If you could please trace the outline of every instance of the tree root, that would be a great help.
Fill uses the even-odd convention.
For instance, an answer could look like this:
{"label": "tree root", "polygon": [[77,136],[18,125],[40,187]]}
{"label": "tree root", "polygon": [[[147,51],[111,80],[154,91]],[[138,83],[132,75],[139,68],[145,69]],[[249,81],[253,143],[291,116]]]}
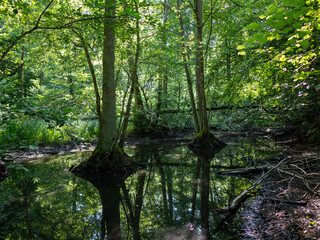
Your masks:
{"label": "tree root", "polygon": [[226,144],[217,138],[210,132],[206,133],[199,133],[188,145],[188,146],[197,156],[202,157],[206,159],[210,159],[214,157],[214,155],[220,151],[220,150],[226,146]]}
{"label": "tree root", "polygon": [[90,157],[86,160],[82,162],[77,165],[72,166],[69,170],[73,173],[77,175],[84,175],[99,174],[103,175],[122,174],[132,172],[139,168],[138,164],[133,161],[124,151],[114,150],[108,153],[99,153],[98,151],[94,151]]}

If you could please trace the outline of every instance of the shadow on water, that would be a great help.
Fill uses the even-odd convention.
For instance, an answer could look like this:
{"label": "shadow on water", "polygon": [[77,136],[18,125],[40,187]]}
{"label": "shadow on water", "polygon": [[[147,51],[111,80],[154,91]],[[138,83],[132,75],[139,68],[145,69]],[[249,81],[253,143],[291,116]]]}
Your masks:
{"label": "shadow on water", "polygon": [[259,164],[260,160],[279,150],[273,143],[268,141],[254,142],[244,139],[238,139],[216,154],[214,158],[209,160],[197,157],[191,152],[183,142],[166,142],[154,144],[134,146],[126,149],[127,153],[136,160],[147,164],[145,169],[141,169],[130,175],[97,177],[79,178],[66,171],[71,165],[88,157],[87,154],[70,155],[29,161],[24,163],[25,169],[13,169],[7,179],[0,184],[0,239],[121,239],[187,239],[237,239],[241,234],[241,220],[237,219],[216,234],[211,234],[224,216],[219,214],[212,214],[211,209],[226,207],[229,201],[238,195],[242,190],[250,185],[250,180],[241,178],[215,175],[213,173],[219,170],[237,166],[241,167]]}

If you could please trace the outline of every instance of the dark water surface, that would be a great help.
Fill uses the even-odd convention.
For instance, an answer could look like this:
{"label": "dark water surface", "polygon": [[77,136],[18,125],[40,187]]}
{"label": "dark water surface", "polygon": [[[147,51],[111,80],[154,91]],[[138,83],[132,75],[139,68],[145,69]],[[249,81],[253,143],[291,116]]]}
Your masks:
{"label": "dark water surface", "polygon": [[[222,170],[231,166],[254,166],[266,157],[270,157],[280,150],[271,140],[251,140],[239,138],[233,140],[211,160],[207,161],[196,157],[187,147],[184,142],[166,141],[155,142],[147,145],[139,145],[126,148],[126,152],[137,161],[149,163],[147,168],[139,170],[130,176],[118,177],[109,177],[87,181],[73,175],[67,170],[70,166],[88,157],[88,153],[82,153],[32,160],[23,163],[24,169],[11,169],[9,178],[0,183],[0,239],[101,239],[101,233],[108,230],[108,238],[113,233],[116,239],[120,232],[123,239],[236,239],[241,236],[242,219],[236,219],[223,230],[213,236],[212,232],[224,216],[223,214],[213,214],[210,210],[216,208],[226,207],[230,198],[234,198],[250,185],[250,180],[242,178],[214,175],[214,172]],[[101,222],[107,222],[107,228],[102,227]]]}

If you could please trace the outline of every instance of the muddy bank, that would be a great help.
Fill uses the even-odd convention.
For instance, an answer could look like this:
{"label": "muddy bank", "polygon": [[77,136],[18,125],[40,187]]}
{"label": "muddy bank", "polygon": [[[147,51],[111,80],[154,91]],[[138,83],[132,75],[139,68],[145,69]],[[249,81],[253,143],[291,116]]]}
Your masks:
{"label": "muddy bank", "polygon": [[292,145],[286,151],[279,155],[280,158],[289,157],[288,163],[275,171],[260,185],[259,193],[256,199],[252,199],[247,202],[241,216],[245,221],[243,239],[291,239],[320,239],[320,180],[319,147],[312,145]]}
{"label": "muddy bank", "polygon": [[[72,153],[76,152],[91,151],[96,147],[97,142],[82,142],[78,143],[72,143],[60,145],[52,145],[46,146],[42,145],[38,145],[36,149],[23,149],[25,150],[7,149],[7,150],[3,157],[3,160],[12,162],[28,160],[29,159],[47,157],[57,155]],[[148,144],[154,143],[155,144],[168,141],[190,141],[193,134],[192,130],[187,130],[183,131],[171,131],[166,135],[157,136],[153,135],[130,135],[125,143],[125,146],[130,146]]]}

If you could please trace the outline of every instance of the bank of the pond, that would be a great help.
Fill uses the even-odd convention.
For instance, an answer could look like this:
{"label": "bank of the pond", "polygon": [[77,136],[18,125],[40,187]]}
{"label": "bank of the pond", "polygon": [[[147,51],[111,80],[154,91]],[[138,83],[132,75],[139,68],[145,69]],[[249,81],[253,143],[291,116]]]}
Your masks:
{"label": "bank of the pond", "polygon": [[[46,157],[71,153],[87,151],[92,151],[96,147],[97,141],[91,142],[77,142],[65,144],[57,145],[39,145],[35,147],[31,148],[15,149],[5,149],[3,156],[3,160],[12,162],[28,160],[29,159]],[[167,135],[163,135],[158,136],[154,135],[150,136],[145,134],[146,135],[130,135],[125,144],[127,146],[131,146],[139,144],[152,143],[171,141],[190,141],[194,131],[188,130],[181,130],[179,131],[170,131]]]}
{"label": "bank of the pond", "polygon": [[[4,161],[13,161],[13,162],[36,158],[40,158],[45,157],[70,153],[86,151],[92,151],[96,146],[96,141],[91,142],[77,142],[59,145],[39,145],[34,148],[12,149],[4,149],[3,152],[2,157]],[[278,140],[281,138],[281,140],[290,141],[292,136],[287,134],[288,128],[282,127],[276,127],[272,128],[268,128],[258,129],[247,131],[215,131],[215,134],[224,141],[227,142],[231,139],[239,137],[258,138],[266,138]],[[154,135],[130,135],[126,142],[126,146],[129,146],[153,142],[176,141],[190,141],[194,135],[194,131],[187,129],[180,129],[178,130],[174,130],[168,131],[167,135],[161,134],[160,136]]]}
{"label": "bank of the pond", "polygon": [[[242,215],[245,220],[244,231],[245,233],[243,239],[282,239],[280,240],[320,239],[320,173],[319,156],[320,148],[315,145],[307,145],[295,144],[288,147],[286,151],[280,153],[278,157],[282,159],[287,158],[290,160],[285,165],[278,168],[260,185],[259,193],[256,199],[252,199],[248,201]],[[273,161],[268,164],[275,164]]]}

